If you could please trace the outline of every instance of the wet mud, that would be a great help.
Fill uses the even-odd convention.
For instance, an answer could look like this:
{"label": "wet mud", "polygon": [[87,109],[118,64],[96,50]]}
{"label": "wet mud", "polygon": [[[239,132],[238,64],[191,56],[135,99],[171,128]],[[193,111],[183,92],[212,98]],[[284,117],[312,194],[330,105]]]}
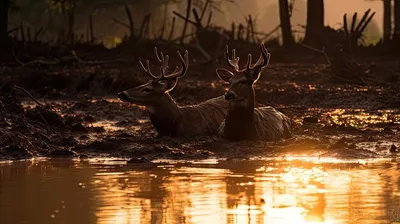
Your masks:
{"label": "wet mud", "polygon": [[[232,159],[247,159],[256,157],[307,156],[353,158],[371,158],[396,156],[400,143],[400,94],[399,90],[400,64],[396,59],[360,59],[365,65],[373,61],[368,78],[376,77],[375,82],[352,84],[342,83],[332,79],[328,65],[319,57],[295,63],[283,57],[272,58],[269,66],[255,85],[257,106],[272,105],[293,119],[296,123],[293,138],[276,142],[231,142],[215,137],[198,137],[189,139],[158,137],[143,107],[120,102],[115,96],[118,92],[146,82],[147,77],[134,62],[137,58],[133,57],[122,63],[74,63],[54,66],[42,65],[21,66],[12,63],[4,64],[1,69],[0,102],[0,156],[1,160],[30,158],[38,156],[59,157],[127,157],[133,163],[147,163],[156,159],[204,159],[213,157]],[[215,68],[224,66],[222,61],[204,64],[194,52],[187,75],[179,80],[178,84],[171,94],[180,105],[193,104],[222,95],[227,86],[219,81],[215,73]],[[38,99],[42,105],[38,105],[24,93],[12,87],[16,84],[23,87]]]}

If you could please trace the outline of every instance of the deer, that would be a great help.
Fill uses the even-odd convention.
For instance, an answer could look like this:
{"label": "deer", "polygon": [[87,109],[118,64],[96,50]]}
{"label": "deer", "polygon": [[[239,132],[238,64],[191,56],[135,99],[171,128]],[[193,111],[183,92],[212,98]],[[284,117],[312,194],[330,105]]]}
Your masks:
{"label": "deer", "polygon": [[223,68],[217,68],[216,72],[219,78],[225,82],[229,83],[229,87],[224,96],[228,102],[229,106],[226,118],[221,124],[218,132],[218,136],[226,139],[235,141],[250,140],[276,141],[283,138],[291,138],[292,120],[282,113],[269,106],[255,108],[255,96],[254,85],[260,77],[262,69],[268,66],[270,58],[270,54],[262,43],[260,46],[261,55],[256,63],[252,65],[252,55],[248,54],[247,64],[245,68],[239,70],[239,57],[236,57],[235,49],[232,50],[232,57],[229,57],[229,51],[226,44],[224,55],[225,61],[234,71]]}
{"label": "deer", "polygon": [[159,75],[155,75],[151,72],[149,60],[146,60],[146,67],[140,60],[139,63],[142,69],[150,78],[148,82],[139,86],[120,92],[117,96],[121,101],[143,106],[145,106],[152,124],[158,132],[158,136],[181,137],[208,136],[216,135],[221,122],[225,119],[228,108],[228,104],[225,100],[223,95],[218,97],[213,98],[195,105],[179,106],[171,96],[170,93],[175,87],[179,79],[183,77],[187,73],[188,67],[188,51],[186,50],[183,57],[179,51],[177,51],[182,67],[177,66],[173,72],[169,72],[169,55],[164,56],[163,52],[158,53],[156,46],[154,52],[155,57],[160,65],[160,70]]}

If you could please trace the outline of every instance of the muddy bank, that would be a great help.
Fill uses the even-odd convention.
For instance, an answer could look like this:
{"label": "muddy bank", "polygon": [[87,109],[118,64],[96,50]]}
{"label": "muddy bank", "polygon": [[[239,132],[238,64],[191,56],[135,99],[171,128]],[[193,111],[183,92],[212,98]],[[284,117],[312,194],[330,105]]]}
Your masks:
{"label": "muddy bank", "polygon": [[97,157],[124,157],[130,159],[135,163],[142,163],[157,159],[201,159],[212,158],[247,159],[257,157],[306,156],[346,158],[367,158],[390,157],[396,155],[400,141],[399,110],[381,110],[377,111],[332,109],[308,109],[300,107],[277,107],[296,121],[295,136],[291,139],[275,142],[231,142],[213,137],[202,137],[186,139],[176,138],[158,137],[148,118],[144,108],[120,102],[116,99],[81,100],[58,101],[50,102],[45,106],[40,106],[30,101],[24,102],[23,106],[14,96],[1,97],[1,120],[0,127],[1,159],[19,159],[39,156],[80,158]]}
{"label": "muddy bank", "polygon": [[[271,49],[272,56],[269,67],[265,69],[255,87],[257,105],[268,105],[276,107],[297,122],[293,139],[271,143],[261,142],[230,142],[212,137],[202,137],[190,139],[181,139],[159,138],[149,120],[144,108],[120,102],[116,97],[117,92],[148,82],[148,78],[139,67],[137,60],[145,60],[152,57],[152,46],[148,45],[129,54],[128,49],[120,48],[110,51],[104,49],[93,51],[77,51],[78,58],[65,55],[66,50],[57,58],[68,57],[55,63],[48,63],[54,52],[43,52],[34,56],[17,54],[18,60],[9,57],[0,67],[0,114],[0,159],[12,159],[29,158],[34,156],[69,157],[115,156],[133,158],[132,162],[144,162],[155,159],[198,159],[216,157],[245,159],[255,157],[264,157],[290,155],[302,155],[323,157],[364,158],[389,157],[395,155],[399,146],[400,119],[399,115],[400,103],[400,66],[398,58],[393,57],[381,58],[361,57],[356,60],[368,68],[368,72],[362,82],[354,83],[340,81],[334,78],[331,68],[320,55],[312,54],[286,54],[280,50]],[[194,104],[223,94],[227,86],[217,78],[214,70],[218,67],[226,67],[221,57],[207,63],[197,50],[190,53],[190,62],[188,74],[180,80],[171,94],[179,104]],[[182,46],[169,46],[161,45],[160,50],[167,52],[171,55],[170,65],[176,65],[176,50],[184,51]],[[28,98],[26,92],[15,90],[14,85],[22,86],[38,99],[44,105],[39,105]],[[242,49],[243,53],[251,52],[258,56],[257,47],[250,49]],[[33,61],[34,57],[42,57],[40,61]],[[155,72],[159,68],[154,64],[153,68]]]}

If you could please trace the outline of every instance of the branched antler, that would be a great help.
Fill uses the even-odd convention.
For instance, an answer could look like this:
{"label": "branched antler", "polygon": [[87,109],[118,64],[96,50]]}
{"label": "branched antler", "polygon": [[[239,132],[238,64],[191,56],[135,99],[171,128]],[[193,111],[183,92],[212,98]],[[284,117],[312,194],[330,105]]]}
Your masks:
{"label": "branched antler", "polygon": [[139,63],[144,71],[149,77],[153,79],[153,82],[158,82],[162,80],[174,79],[182,77],[186,74],[188,67],[189,62],[188,61],[188,51],[186,50],[184,55],[183,58],[181,54],[178,50],[177,53],[179,56],[182,63],[182,67],[180,70],[178,65],[175,69],[171,74],[168,74],[168,71],[169,55],[164,55],[161,51],[159,55],[157,48],[155,46],[154,50],[154,54],[156,58],[160,64],[160,75],[156,76],[151,72],[150,68],[150,64],[149,60],[146,60],[146,67],[140,60]]}
{"label": "branched antler", "polygon": [[269,63],[270,58],[270,54],[266,48],[265,47],[264,43],[261,43],[259,47],[260,47],[261,54],[257,62],[253,65],[251,65],[252,59],[252,55],[250,54],[248,54],[247,68],[245,69],[249,70],[256,69],[254,68],[259,67],[263,68],[266,67]]}
{"label": "branched antler", "polygon": [[246,68],[242,70],[239,70],[239,64],[238,66],[239,57],[236,57],[235,50],[234,48],[232,51],[232,58],[229,58],[229,53],[228,46],[226,46],[226,49],[224,53],[225,59],[228,64],[237,72],[247,70],[252,70],[256,68],[262,68],[266,67],[269,63],[270,58],[270,54],[263,43],[261,43],[259,47],[260,47],[261,54],[259,58],[256,63],[252,66],[252,55],[248,53],[248,58],[246,66]]}
{"label": "branched antler", "polygon": [[229,52],[228,45],[226,45],[225,48],[224,56],[226,61],[235,71],[239,71],[239,67],[238,63],[239,61],[239,57],[236,57],[235,49],[232,49],[232,55],[231,59],[229,56]]}

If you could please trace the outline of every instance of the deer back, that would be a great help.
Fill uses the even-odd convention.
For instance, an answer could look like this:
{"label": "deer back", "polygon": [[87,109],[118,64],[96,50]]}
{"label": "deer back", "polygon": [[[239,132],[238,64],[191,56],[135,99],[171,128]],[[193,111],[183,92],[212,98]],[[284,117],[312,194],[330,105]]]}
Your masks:
{"label": "deer back", "polygon": [[[275,141],[284,138],[290,138],[292,134],[291,132],[292,128],[292,123],[291,119],[282,113],[271,107],[260,107],[258,108],[254,108],[253,120],[250,122],[253,122],[252,129],[241,129],[229,130],[230,127],[227,127],[225,121],[222,122],[218,130],[218,136],[226,138],[232,140],[240,140],[239,136],[244,137],[244,139],[252,140]],[[240,123],[243,122],[239,120],[236,122]],[[231,134],[234,133],[234,135]]]}
{"label": "deer back", "polygon": [[213,135],[217,134],[220,125],[226,117],[228,108],[228,104],[222,95],[220,96],[206,101],[196,105],[186,106],[180,107],[180,112],[181,114],[179,123],[177,126],[177,131],[178,135],[185,136],[198,136]]}

